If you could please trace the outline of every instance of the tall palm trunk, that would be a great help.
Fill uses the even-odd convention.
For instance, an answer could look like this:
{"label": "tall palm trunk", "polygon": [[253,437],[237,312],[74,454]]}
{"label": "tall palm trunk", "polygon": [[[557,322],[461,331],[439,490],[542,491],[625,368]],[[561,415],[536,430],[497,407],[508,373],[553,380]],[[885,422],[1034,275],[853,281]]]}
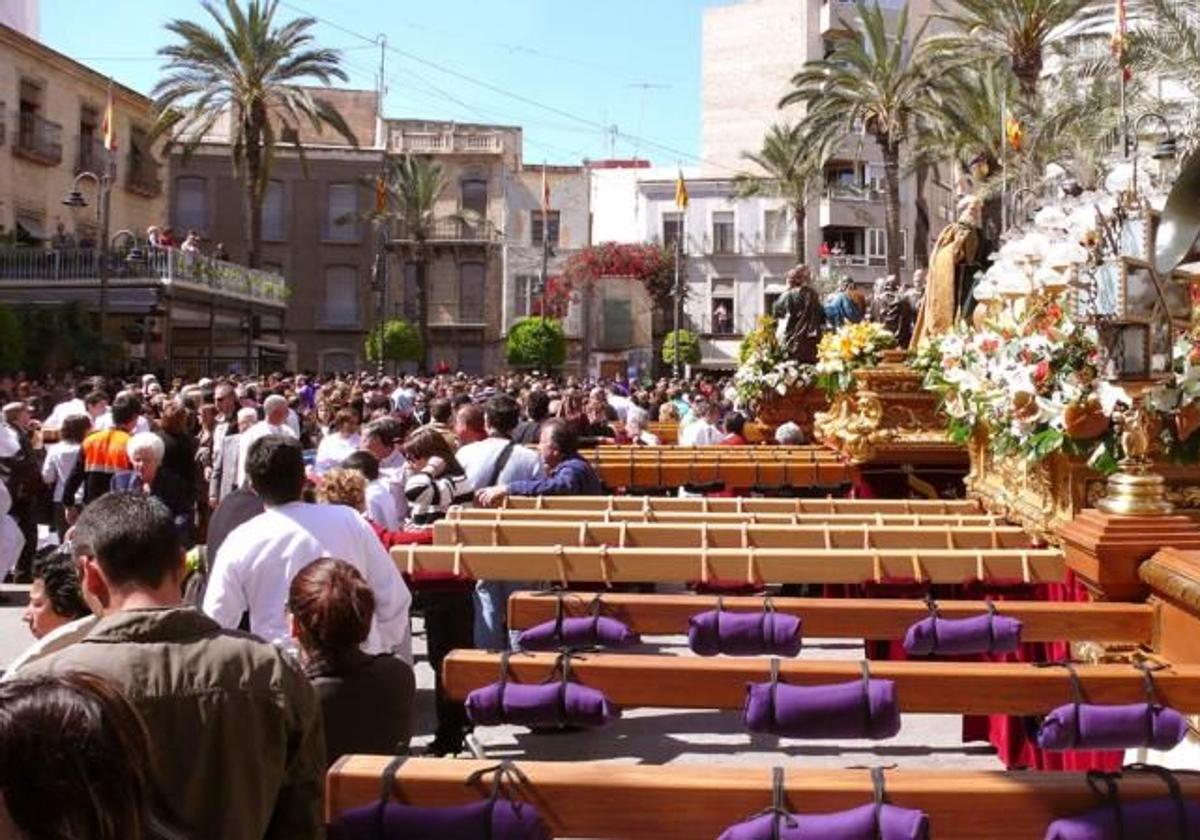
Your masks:
{"label": "tall palm trunk", "polygon": [[884,157],[885,190],[885,228],[887,256],[886,261],[888,274],[902,279],[901,266],[900,173],[900,152],[899,143],[892,140],[886,135],[876,137]]}
{"label": "tall palm trunk", "polygon": [[421,357],[419,361],[419,373],[426,374],[431,370],[430,359],[432,350],[430,338],[428,288],[428,268],[425,254],[418,250],[415,256],[415,278],[418,325],[422,348]]}
{"label": "tall palm trunk", "polygon": [[261,263],[262,229],[263,167],[262,128],[266,119],[265,109],[255,106],[247,117],[245,129],[245,162],[246,166],[245,201],[247,264],[250,268],[259,268]]}
{"label": "tall palm trunk", "polygon": [[926,191],[929,175],[929,165],[921,160],[915,168],[915,216],[912,253],[914,267],[920,269],[927,269],[929,262],[930,216]]}
{"label": "tall palm trunk", "polygon": [[806,206],[805,202],[799,202],[793,205],[792,210],[795,228],[794,233],[794,250],[797,263],[804,263],[806,259],[807,244],[806,239],[806,221],[807,217]]}

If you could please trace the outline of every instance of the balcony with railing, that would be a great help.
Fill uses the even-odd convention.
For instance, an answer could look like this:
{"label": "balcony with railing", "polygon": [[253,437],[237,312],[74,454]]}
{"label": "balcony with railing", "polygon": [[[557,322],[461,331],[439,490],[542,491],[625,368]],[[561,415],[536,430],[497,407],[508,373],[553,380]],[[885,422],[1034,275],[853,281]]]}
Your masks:
{"label": "balcony with railing", "polygon": [[15,115],[18,129],[13,148],[13,154],[42,165],[55,166],[61,163],[63,154],[62,143],[62,125],[48,120],[31,111],[20,111]]}
{"label": "balcony with railing", "polygon": [[883,198],[881,192],[873,188],[847,185],[829,185],[821,195],[818,212],[820,226],[878,226],[882,224],[883,216]]}
{"label": "balcony with railing", "polygon": [[160,166],[157,162],[143,154],[130,153],[127,157],[126,178],[126,187],[127,191],[149,198],[157,197],[162,191],[162,182],[159,176]]}
{"label": "balcony with railing", "polygon": [[393,242],[407,245],[420,241],[432,244],[472,244],[481,245],[499,244],[502,238],[498,229],[489,220],[483,219],[476,221],[454,218],[442,218],[423,226],[411,226],[401,223],[393,227],[391,238]]}
{"label": "balcony with railing", "polygon": [[[114,286],[142,286],[153,285],[205,292],[215,296],[248,300],[264,304],[283,306],[289,296],[286,281],[279,275],[196,254],[185,253],[177,249],[150,248],[148,252],[132,251],[113,251],[106,256],[110,284]],[[52,249],[18,247],[0,249],[0,288],[99,288],[102,254],[95,248]]]}
{"label": "balcony with railing", "polygon": [[101,140],[91,135],[84,135],[80,134],[74,169],[75,174],[87,171],[100,175],[104,170],[106,161],[106,151]]}
{"label": "balcony with railing", "polygon": [[484,131],[464,129],[438,130],[418,129],[395,126],[390,131],[388,149],[391,154],[428,154],[432,155],[453,154],[463,155],[476,154],[494,155],[504,153],[503,135],[496,131]]}

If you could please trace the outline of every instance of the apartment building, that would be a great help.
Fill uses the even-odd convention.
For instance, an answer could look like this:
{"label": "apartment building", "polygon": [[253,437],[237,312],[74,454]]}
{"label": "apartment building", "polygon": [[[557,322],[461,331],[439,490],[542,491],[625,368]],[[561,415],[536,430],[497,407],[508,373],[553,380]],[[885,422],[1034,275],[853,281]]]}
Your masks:
{"label": "apartment building", "polygon": [[[504,247],[509,195],[516,188],[521,166],[521,129],[516,127],[413,120],[386,121],[387,155],[425,155],[441,164],[448,185],[436,204],[432,234],[423,244],[428,255],[427,280],[431,341],[430,358],[435,366],[473,374],[495,370],[504,366]],[[397,279],[393,287],[394,312],[413,323],[417,321],[416,265],[405,260],[415,242],[413,231],[399,227],[390,232],[392,254],[390,276]]]}
{"label": "apartment building", "polygon": [[[703,22],[702,83],[702,173],[708,177],[725,177],[748,166],[741,153],[757,150],[772,123],[795,122],[803,117],[799,106],[780,111],[777,104],[790,89],[790,78],[807,61],[826,56],[836,39],[846,37],[855,25],[856,10],[852,0],[744,0],[738,3],[705,9]],[[882,156],[869,136],[850,136],[826,163],[822,192],[809,208],[806,236],[806,263],[866,285],[876,280],[886,263]],[[901,184],[901,202],[905,272],[912,272],[907,260],[915,228],[915,191],[911,177]],[[933,0],[910,0],[910,34],[929,17]],[[906,0],[878,0],[893,24]],[[837,256],[822,261],[818,256],[826,250]]]}
{"label": "apartment building", "polygon": [[[298,138],[305,150],[303,161],[290,145],[292,138],[283,125],[263,208],[262,269],[288,278],[283,342],[262,335],[257,320],[242,318],[215,324],[217,356],[248,353],[256,366],[265,365],[326,373],[357,370],[365,366],[364,338],[378,317],[378,296],[372,289],[373,268],[382,244],[363,215],[373,207],[374,179],[383,173],[384,157],[377,95],[374,91],[323,89],[318,94],[332,103],[347,121],[357,141],[357,146],[328,129],[318,133],[307,125],[300,128]],[[236,262],[246,259],[244,198],[241,185],[230,165],[229,124],[223,119],[187,160],[177,151],[170,160],[171,223],[178,235],[193,229],[200,233],[206,251],[222,246]]]}

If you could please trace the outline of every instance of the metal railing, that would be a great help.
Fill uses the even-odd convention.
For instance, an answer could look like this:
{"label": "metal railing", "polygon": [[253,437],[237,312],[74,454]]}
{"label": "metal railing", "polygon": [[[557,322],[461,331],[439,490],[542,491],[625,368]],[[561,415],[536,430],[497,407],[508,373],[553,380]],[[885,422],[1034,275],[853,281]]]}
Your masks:
{"label": "metal railing", "polygon": [[[133,261],[126,250],[108,253],[108,276],[115,281],[154,281],[160,283],[181,283],[204,287],[218,293],[240,296],[263,302],[283,304],[288,298],[287,282],[279,275],[196,254],[185,253],[175,249],[152,248]],[[92,248],[49,249],[16,247],[0,249],[0,283],[39,285],[60,283],[64,285],[99,282],[101,263],[100,250]]]}
{"label": "metal railing", "polygon": [[882,202],[884,192],[871,186],[864,186],[840,184],[828,184],[821,195],[826,199],[872,202]]}
{"label": "metal railing", "polygon": [[489,220],[483,219],[473,223],[462,219],[445,218],[436,220],[420,229],[400,223],[394,227],[392,233],[392,240],[407,242],[413,242],[419,239],[432,243],[450,242],[498,243],[501,239],[499,231]]}
{"label": "metal railing", "polygon": [[32,112],[22,111],[17,114],[18,131],[14,147],[14,151],[28,158],[51,165],[56,165],[62,161],[62,125],[45,119]]}
{"label": "metal railing", "polygon": [[101,140],[87,135],[80,135],[74,170],[76,174],[87,171],[97,174],[103,173],[106,160],[106,151]]}
{"label": "metal railing", "polygon": [[159,176],[160,166],[157,162],[143,154],[135,154],[131,152],[127,157],[126,188],[133,192],[152,197],[160,194],[162,190],[162,182]]}

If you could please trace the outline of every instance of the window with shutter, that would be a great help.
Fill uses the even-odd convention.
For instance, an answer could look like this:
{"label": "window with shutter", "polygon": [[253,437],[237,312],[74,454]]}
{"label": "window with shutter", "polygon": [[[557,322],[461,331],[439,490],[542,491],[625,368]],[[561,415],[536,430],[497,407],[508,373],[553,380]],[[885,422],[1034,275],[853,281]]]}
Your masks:
{"label": "window with shutter", "polygon": [[206,179],[199,177],[180,177],[175,180],[174,203],[174,227],[178,230],[204,230],[207,226],[207,196]]}
{"label": "window with shutter", "polygon": [[716,254],[731,254],[735,252],[735,220],[733,211],[717,211],[712,214],[712,252]]}
{"label": "window with shutter", "polygon": [[682,214],[677,212],[670,212],[662,214],[662,243],[665,247],[674,248],[682,236],[683,220]]}
{"label": "window with shutter", "polygon": [[359,312],[358,273],[353,266],[330,266],[325,269],[324,300],[321,325],[336,328],[353,328],[359,326]]}
{"label": "window with shutter", "polygon": [[480,323],[484,321],[484,291],[485,269],[483,263],[463,263],[460,267],[459,308],[459,322]]}
{"label": "window with shutter", "polygon": [[559,242],[560,211],[549,211],[546,220],[546,224],[543,224],[543,214],[541,210],[531,211],[531,244],[538,246],[543,245],[543,234],[545,230],[551,246],[557,246]]}
{"label": "window with shutter", "polygon": [[271,241],[286,241],[285,212],[285,193],[284,182],[272,179],[269,183],[264,197],[262,219],[262,235],[264,240]]}
{"label": "window with shutter", "polygon": [[627,299],[604,299],[603,304],[603,330],[602,343],[605,348],[616,349],[623,349],[628,347],[632,340],[631,302]]}
{"label": "window with shutter", "polygon": [[358,187],[352,183],[334,183],[329,185],[328,190],[326,229],[326,239],[333,241],[352,242],[358,240]]}

